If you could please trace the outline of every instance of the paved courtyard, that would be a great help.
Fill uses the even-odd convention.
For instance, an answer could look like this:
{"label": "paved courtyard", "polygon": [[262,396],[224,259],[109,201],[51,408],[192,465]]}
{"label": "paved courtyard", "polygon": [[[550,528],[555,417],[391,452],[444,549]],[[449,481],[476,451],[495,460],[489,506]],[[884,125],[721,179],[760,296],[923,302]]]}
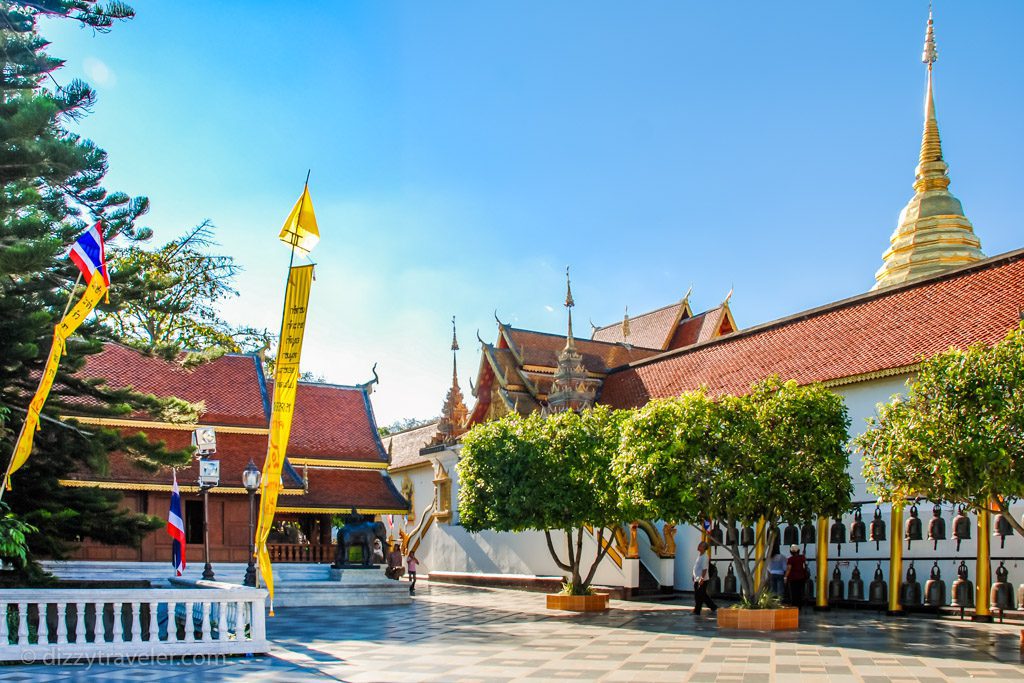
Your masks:
{"label": "paved courtyard", "polygon": [[89,680],[120,681],[325,681],[534,681],[598,680],[609,681],[816,681],[859,682],[1024,681],[1018,625],[985,625],[922,618],[889,619],[864,612],[804,613],[801,631],[775,634],[720,631],[710,616],[694,618],[682,603],[649,604],[614,601],[612,610],[602,615],[572,615],[544,610],[543,595],[503,590],[434,586],[417,597],[412,606],[387,608],[282,608],[267,624],[274,651],[268,656],[202,663],[141,663],[130,666],[0,666],[0,682]]}

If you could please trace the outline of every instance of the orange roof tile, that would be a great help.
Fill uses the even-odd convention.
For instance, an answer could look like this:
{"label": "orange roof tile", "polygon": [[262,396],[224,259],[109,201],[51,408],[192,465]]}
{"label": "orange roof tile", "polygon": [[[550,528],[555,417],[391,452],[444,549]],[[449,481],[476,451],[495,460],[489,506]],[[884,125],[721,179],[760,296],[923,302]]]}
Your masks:
{"label": "orange roof tile", "polygon": [[[680,316],[680,310],[684,303],[680,301],[649,312],[638,315],[629,319],[630,334],[627,340],[632,346],[660,350],[664,349],[673,327]],[[622,322],[598,328],[592,333],[592,340],[608,343],[623,343],[627,341],[623,334]]]}
{"label": "orange roof tile", "polygon": [[[377,430],[366,388],[328,384],[299,382],[288,450],[288,457],[317,457],[349,460],[386,462],[387,456]],[[267,393],[273,397],[273,381],[267,383]]]}
{"label": "orange roof tile", "polygon": [[[550,368],[557,367],[559,355],[566,345],[566,336],[518,329],[508,327],[507,330],[517,351],[522,354],[523,365]],[[649,357],[658,353],[655,349],[629,348],[619,344],[580,339],[575,340],[577,349],[583,356],[585,366],[590,372],[605,373],[610,369],[634,361]]]}
{"label": "orange roof tile", "polygon": [[714,394],[747,392],[753,382],[774,374],[803,383],[833,380],[914,365],[923,357],[954,347],[964,347],[976,342],[996,343],[1019,323],[1019,308],[1024,305],[1024,250],[1018,250],[926,279],[854,297],[638,362],[607,376],[599,401],[619,408],[640,406],[653,398],[674,396],[704,385]]}

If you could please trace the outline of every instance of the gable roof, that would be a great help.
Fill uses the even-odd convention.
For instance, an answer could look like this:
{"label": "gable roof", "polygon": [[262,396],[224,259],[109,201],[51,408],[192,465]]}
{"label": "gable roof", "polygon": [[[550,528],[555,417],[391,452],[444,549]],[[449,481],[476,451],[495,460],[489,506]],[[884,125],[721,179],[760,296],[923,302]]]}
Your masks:
{"label": "gable roof", "polygon": [[[674,328],[682,317],[689,304],[684,300],[629,318],[629,343],[636,347],[664,350]],[[628,339],[623,335],[622,322],[594,329],[591,340],[609,343],[625,343]]]}
{"label": "gable roof", "polygon": [[745,393],[754,382],[774,374],[802,383],[833,382],[874,373],[895,374],[912,370],[922,357],[978,342],[992,344],[1002,339],[1020,320],[1020,307],[1024,305],[1024,248],[922,280],[864,294],[633,363],[615,370],[606,378],[599,402],[620,408],[641,406],[653,398],[670,397],[705,385],[712,394]]}
{"label": "gable roof", "polygon": [[89,355],[80,374],[87,377],[104,379],[111,388],[131,388],[138,392],[164,397],[175,396],[191,403],[203,403],[203,408],[199,421],[204,424],[228,424],[238,426],[266,427],[268,422],[269,404],[265,399],[261,386],[262,371],[256,354],[227,354],[192,367],[185,367],[178,363],[116,343],[106,343],[100,353]]}
{"label": "gable roof", "polygon": [[389,470],[395,470],[430,463],[429,458],[421,455],[420,450],[429,444],[436,431],[438,423],[436,421],[418,427],[399,432],[383,437],[384,446],[391,459]]}
{"label": "gable roof", "polygon": [[[557,369],[559,356],[567,343],[564,335],[544,333],[504,326],[513,352],[522,359],[521,365]],[[584,365],[588,371],[602,374],[608,372],[611,368],[655,355],[658,350],[633,347],[627,347],[621,344],[579,339],[575,339],[576,347],[583,357]]]}
{"label": "gable roof", "polygon": [[[288,458],[320,458],[383,463],[387,461],[387,455],[378,433],[367,388],[362,386],[349,386],[319,383],[298,382],[295,407],[288,449]],[[267,383],[267,393],[273,396],[273,381]]]}

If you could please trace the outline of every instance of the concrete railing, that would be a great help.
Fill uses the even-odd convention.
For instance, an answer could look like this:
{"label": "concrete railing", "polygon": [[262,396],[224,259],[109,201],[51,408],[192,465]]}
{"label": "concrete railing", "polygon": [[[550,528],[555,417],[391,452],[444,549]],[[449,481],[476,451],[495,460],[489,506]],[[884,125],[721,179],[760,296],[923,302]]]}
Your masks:
{"label": "concrete railing", "polygon": [[0,661],[53,662],[94,657],[152,657],[263,653],[268,651],[265,623],[266,590],[212,582],[182,582],[182,587],[166,589],[137,588],[125,589],[13,589],[0,592],[0,623]]}

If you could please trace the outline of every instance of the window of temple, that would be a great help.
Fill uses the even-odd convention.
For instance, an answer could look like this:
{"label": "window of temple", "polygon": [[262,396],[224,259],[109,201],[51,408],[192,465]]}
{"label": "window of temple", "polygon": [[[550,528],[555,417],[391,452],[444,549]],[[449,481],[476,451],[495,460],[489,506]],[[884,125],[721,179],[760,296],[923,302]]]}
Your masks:
{"label": "window of temple", "polygon": [[202,500],[185,500],[185,535],[187,544],[203,544],[204,540],[203,530],[204,514],[204,508]]}
{"label": "window of temple", "polygon": [[434,482],[435,487],[434,514],[435,518],[440,522],[449,522],[451,519],[451,500],[452,496],[451,489],[451,481],[447,472],[439,462],[436,468]]}

